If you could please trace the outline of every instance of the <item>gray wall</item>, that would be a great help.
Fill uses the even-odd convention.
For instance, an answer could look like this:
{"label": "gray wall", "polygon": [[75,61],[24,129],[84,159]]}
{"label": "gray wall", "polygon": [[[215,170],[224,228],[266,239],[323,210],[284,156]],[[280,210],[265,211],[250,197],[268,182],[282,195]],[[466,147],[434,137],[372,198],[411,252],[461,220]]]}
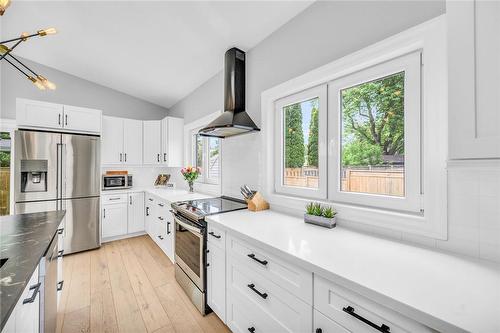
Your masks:
{"label": "gray wall", "polygon": [[[262,92],[274,86],[397,33],[444,13],[445,9],[445,1],[319,1],[309,7],[252,49],[247,52],[247,79],[246,102],[248,114],[260,125],[260,98]],[[239,195],[239,186],[244,183],[259,188],[260,154],[259,134],[251,134],[223,140],[222,151],[222,165],[223,171],[222,192],[227,195]],[[219,73],[171,108],[169,114],[175,116],[184,116],[186,123],[210,113],[222,109],[223,97],[222,75]]]}
{"label": "gray wall", "polygon": [[137,119],[151,120],[160,119],[166,116],[168,110],[162,107],[103,86],[31,61],[24,60],[27,66],[57,84],[57,89],[53,91],[40,91],[24,76],[6,62],[2,61],[1,66],[1,81],[0,96],[1,118],[15,118],[15,108],[16,98],[19,97],[38,100],[84,107],[94,108],[102,110],[105,115],[116,116]]}

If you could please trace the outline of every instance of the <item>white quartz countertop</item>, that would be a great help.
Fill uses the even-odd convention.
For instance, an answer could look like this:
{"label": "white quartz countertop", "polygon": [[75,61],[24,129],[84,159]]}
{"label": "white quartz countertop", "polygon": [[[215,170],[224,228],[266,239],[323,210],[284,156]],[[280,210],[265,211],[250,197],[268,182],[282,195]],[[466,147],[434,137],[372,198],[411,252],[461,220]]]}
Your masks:
{"label": "white quartz countertop", "polygon": [[169,189],[150,187],[133,187],[135,188],[125,189],[109,190],[101,191],[101,195],[113,195],[127,193],[142,192],[146,192],[156,196],[169,202],[172,202],[190,200],[201,199],[214,197],[215,196],[196,192],[192,193],[186,190],[180,189]]}
{"label": "white quartz countertop", "polygon": [[207,217],[208,223],[214,223],[245,239],[256,241],[262,248],[326,278],[330,279],[403,314],[440,331],[447,332],[458,332],[462,330],[473,332],[500,332],[500,264],[463,257],[405,244],[360,233],[339,227],[330,229],[304,223],[302,219],[271,211],[253,212],[242,210]]}

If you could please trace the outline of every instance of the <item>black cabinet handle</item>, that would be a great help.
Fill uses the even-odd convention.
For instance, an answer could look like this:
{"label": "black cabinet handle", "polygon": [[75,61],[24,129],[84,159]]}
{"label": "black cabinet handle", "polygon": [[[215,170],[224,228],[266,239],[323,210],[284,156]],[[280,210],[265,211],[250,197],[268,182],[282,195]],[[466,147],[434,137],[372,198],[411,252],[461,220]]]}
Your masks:
{"label": "black cabinet handle", "polygon": [[59,234],[63,234],[64,228],[61,228],[57,230],[58,235]]}
{"label": "black cabinet handle", "polygon": [[163,207],[164,207],[164,204],[162,203],[158,203],[158,206]]}
{"label": "black cabinet handle", "polygon": [[120,153],[120,162],[122,162],[122,153]]}
{"label": "black cabinet handle", "polygon": [[64,280],[60,281],[57,283],[57,291],[61,291],[63,288]]}
{"label": "black cabinet handle", "polygon": [[165,239],[160,235],[158,235],[158,238],[161,240]]}
{"label": "black cabinet handle", "polygon": [[262,265],[266,266],[268,263],[268,261],[266,260],[261,260],[257,258],[256,258],[255,254],[251,253],[253,254],[248,254],[247,256],[252,259],[261,264]]}
{"label": "black cabinet handle", "polygon": [[103,218],[106,218],[106,210],[104,207],[103,212]]}
{"label": "black cabinet handle", "polygon": [[354,317],[359,320],[373,328],[380,332],[386,333],[390,333],[390,327],[384,324],[380,326],[377,325],[365,318],[355,313],[355,309],[351,306],[343,307],[343,311]]}
{"label": "black cabinet handle", "polygon": [[32,286],[30,286],[29,290],[34,290],[32,295],[30,297],[23,300],[23,304],[32,303],[34,302],[41,286],[41,282],[38,283]]}
{"label": "black cabinet handle", "polygon": [[248,331],[252,333],[254,333],[256,331],[255,327],[251,327],[247,329],[249,330]]}
{"label": "black cabinet handle", "polygon": [[160,154],[157,154],[157,161],[160,162]]}
{"label": "black cabinet handle", "polygon": [[170,224],[172,223],[168,222],[167,223],[167,234],[170,234],[171,233],[170,228]]}
{"label": "black cabinet handle", "polygon": [[314,331],[317,333],[322,333],[322,329],[320,328],[318,328]]}
{"label": "black cabinet handle", "polygon": [[61,114],[58,114],[58,125],[61,125]]}
{"label": "black cabinet handle", "polygon": [[58,251],[58,257],[57,255],[58,258],[63,257],[64,252],[64,248],[63,250]]}
{"label": "black cabinet handle", "polygon": [[164,162],[166,162],[166,153],[162,154],[164,155]]}
{"label": "black cabinet handle", "polygon": [[151,198],[148,198],[148,200],[152,202],[153,201],[155,201]]}
{"label": "black cabinet handle", "polygon": [[210,235],[218,239],[222,238],[221,237],[221,235],[217,235],[213,232],[209,232]]}
{"label": "black cabinet handle", "polygon": [[127,153],[124,153],[124,162],[127,162]]}
{"label": "black cabinet handle", "polygon": [[246,285],[253,291],[257,294],[264,299],[265,299],[269,296],[268,295],[267,293],[262,293],[256,289],[254,284],[253,283],[251,284]]}
{"label": "black cabinet handle", "polygon": [[68,125],[68,116],[66,113],[65,118],[65,125]]}
{"label": "black cabinet handle", "polygon": [[160,216],[157,218],[162,221],[164,220],[164,218]]}
{"label": "black cabinet handle", "polygon": [[149,207],[146,207],[146,216],[149,216]]}
{"label": "black cabinet handle", "polygon": [[131,206],[132,204],[132,196],[129,196],[129,202]]}

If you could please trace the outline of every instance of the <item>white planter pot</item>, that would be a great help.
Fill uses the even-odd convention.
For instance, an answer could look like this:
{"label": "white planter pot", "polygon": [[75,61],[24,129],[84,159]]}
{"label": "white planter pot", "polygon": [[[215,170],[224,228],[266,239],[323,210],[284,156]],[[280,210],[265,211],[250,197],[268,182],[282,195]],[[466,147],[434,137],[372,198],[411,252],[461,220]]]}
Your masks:
{"label": "white planter pot", "polygon": [[306,214],[304,214],[304,221],[307,223],[318,225],[324,227],[330,228],[334,228],[336,225],[336,215],[332,218],[327,218],[322,216],[318,216]]}

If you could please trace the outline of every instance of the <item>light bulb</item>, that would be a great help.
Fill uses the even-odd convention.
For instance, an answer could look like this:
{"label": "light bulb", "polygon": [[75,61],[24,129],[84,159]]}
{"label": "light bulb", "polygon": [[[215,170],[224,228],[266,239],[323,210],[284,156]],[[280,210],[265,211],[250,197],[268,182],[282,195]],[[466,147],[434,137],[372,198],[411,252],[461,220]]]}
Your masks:
{"label": "light bulb", "polygon": [[8,7],[9,7],[11,1],[9,0],[0,0],[0,16],[2,16],[7,8]]}
{"label": "light bulb", "polygon": [[52,82],[48,80],[44,77],[40,75],[37,76],[38,81],[40,81],[44,87],[50,90],[54,90],[56,89],[56,85]]}
{"label": "light bulb", "polygon": [[48,29],[39,30],[38,33],[41,36],[43,36],[55,34],[57,33],[57,30],[54,28],[46,28]]}
{"label": "light bulb", "polygon": [[41,83],[41,81],[37,79],[30,76],[29,78],[36,87],[41,90],[45,90],[45,86]]}

